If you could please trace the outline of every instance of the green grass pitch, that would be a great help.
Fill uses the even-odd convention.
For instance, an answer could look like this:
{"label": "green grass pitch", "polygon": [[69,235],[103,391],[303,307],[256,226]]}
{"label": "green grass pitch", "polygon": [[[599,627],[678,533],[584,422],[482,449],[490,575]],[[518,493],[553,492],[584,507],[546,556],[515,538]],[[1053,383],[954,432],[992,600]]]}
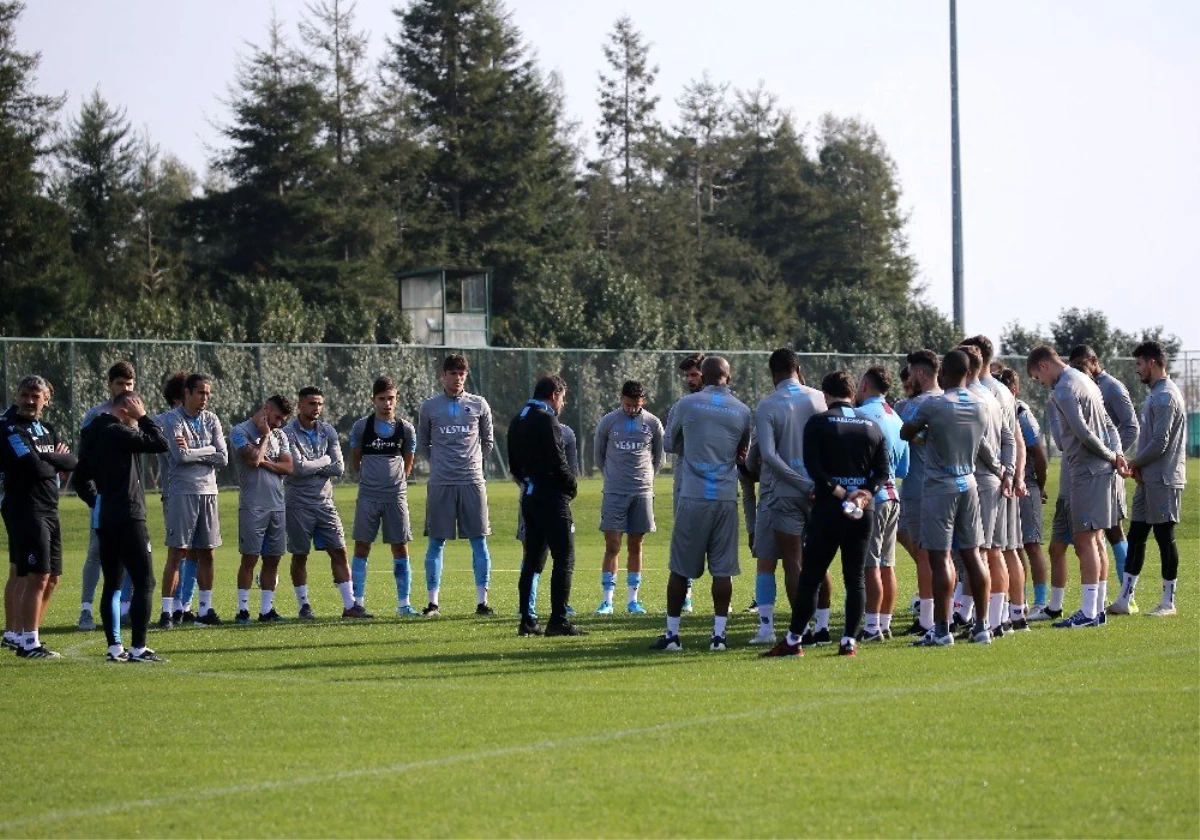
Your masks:
{"label": "green grass pitch", "polygon": [[[753,574],[737,579],[728,653],[707,652],[712,609],[701,582],[696,615],[684,618],[684,654],[651,654],[646,645],[663,630],[670,488],[660,482],[659,532],[648,538],[644,598],[652,616],[594,618],[599,592],[599,482],[584,480],[576,507],[578,554],[573,600],[589,636],[575,639],[516,638],[515,486],[491,484],[494,619],[476,619],[468,545],[448,545],[441,620],[397,619],[389,558],[383,545],[375,546],[366,602],[379,616],[375,622],[182,629],[152,634],[151,645],[172,660],[165,666],[105,665],[103,635],[73,630],[87,529],[83,506],[72,497],[62,500],[67,570],[48,616],[45,640],[65,655],[59,662],[23,662],[8,654],[0,658],[0,694],[8,711],[0,725],[0,837],[679,836],[1197,837],[1200,833],[1200,654],[1198,578],[1197,462],[1192,461],[1182,529],[1178,618],[1125,617],[1097,630],[1057,631],[1044,626],[988,647],[915,650],[898,640],[842,660],[823,647],[796,661],[764,661],[746,644],[757,619],[740,611],[752,598]],[[218,554],[216,608],[228,619],[235,609],[236,495],[220,495],[226,546]],[[341,610],[323,555],[312,555],[309,587],[318,616]],[[1158,552],[1151,541],[1139,600],[1153,607],[1159,588]],[[907,625],[906,601],[915,587],[912,562],[900,551],[898,625]],[[423,539],[414,542],[414,596],[423,598]],[[295,615],[295,600],[285,574],[277,601],[282,613]],[[415,523],[424,515],[424,486],[416,485],[410,496]],[[354,487],[336,494],[348,527]],[[162,522],[150,522],[160,565]],[[1071,586],[1066,606],[1078,605],[1078,588]]]}

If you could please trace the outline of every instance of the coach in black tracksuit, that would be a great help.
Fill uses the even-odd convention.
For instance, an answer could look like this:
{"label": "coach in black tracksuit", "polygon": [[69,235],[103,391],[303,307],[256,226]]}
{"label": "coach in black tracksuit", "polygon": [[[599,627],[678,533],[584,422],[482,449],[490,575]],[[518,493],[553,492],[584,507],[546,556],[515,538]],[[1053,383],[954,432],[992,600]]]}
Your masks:
{"label": "coach in black tracksuit", "polygon": [[815,485],[814,503],[805,539],[804,558],[790,629],[795,636],[800,636],[817,608],[818,590],[837,552],[841,549],[843,577],[846,593],[846,623],[840,653],[851,655],[856,651],[854,642],[865,607],[864,567],[873,520],[867,514],[853,520],[843,512],[843,503],[849,501],[863,510],[889,477],[889,457],[885,439],[877,424],[871,419],[858,416],[853,407],[855,384],[848,373],[839,371],[825,376],[821,384],[828,410],[810,417],[804,428],[804,465]]}
{"label": "coach in black tracksuit", "polygon": [[542,573],[547,547],[553,560],[551,588],[551,617],[544,630],[545,636],[581,635],[582,631],[566,620],[574,561],[573,522],[570,503],[577,493],[577,481],[568,461],[557,416],[565,403],[567,386],[560,377],[550,374],[537,382],[531,399],[509,426],[507,441],[510,473],[521,486],[521,510],[525,524],[524,552],[518,588],[521,619],[518,635],[540,635],[543,631],[531,614],[529,604],[533,575]]}
{"label": "coach in black tracksuit", "polygon": [[128,392],[114,399],[111,413],[101,415],[86,428],[81,445],[80,462],[75,474],[75,486],[79,495],[92,509],[92,526],[97,530],[103,576],[103,586],[100,604],[104,630],[113,658],[118,658],[120,617],[114,597],[119,590],[126,569],[134,585],[130,613],[132,636],[131,659],[138,659],[140,652],[145,650],[155,584],[141,475],[141,453],[165,453],[169,447],[163,431],[146,413],[140,397]]}

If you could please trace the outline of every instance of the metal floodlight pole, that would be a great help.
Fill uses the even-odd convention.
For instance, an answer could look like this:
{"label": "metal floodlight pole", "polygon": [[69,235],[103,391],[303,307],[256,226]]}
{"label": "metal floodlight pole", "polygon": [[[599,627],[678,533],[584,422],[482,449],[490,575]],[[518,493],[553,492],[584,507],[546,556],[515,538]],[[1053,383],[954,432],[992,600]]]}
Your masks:
{"label": "metal floodlight pole", "polygon": [[960,139],[959,128],[958,97],[956,0],[950,0],[950,56],[951,112],[952,174],[952,248],[953,256],[952,275],[953,297],[953,316],[956,329],[962,334],[965,330],[963,274]]}

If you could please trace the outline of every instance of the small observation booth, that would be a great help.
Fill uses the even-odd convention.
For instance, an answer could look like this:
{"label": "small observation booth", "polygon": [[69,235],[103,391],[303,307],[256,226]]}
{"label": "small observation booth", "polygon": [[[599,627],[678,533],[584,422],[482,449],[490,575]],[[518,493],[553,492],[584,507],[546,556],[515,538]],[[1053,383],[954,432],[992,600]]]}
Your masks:
{"label": "small observation booth", "polygon": [[492,269],[479,267],[433,266],[398,274],[400,311],[411,319],[415,344],[465,348],[490,346]]}

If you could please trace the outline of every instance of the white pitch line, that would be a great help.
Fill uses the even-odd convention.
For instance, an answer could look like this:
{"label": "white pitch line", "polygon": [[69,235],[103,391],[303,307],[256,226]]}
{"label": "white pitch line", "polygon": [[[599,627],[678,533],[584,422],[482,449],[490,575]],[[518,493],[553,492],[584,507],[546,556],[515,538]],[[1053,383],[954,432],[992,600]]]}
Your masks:
{"label": "white pitch line", "polygon": [[[473,751],[413,761],[327,773],[319,776],[301,776],[207,789],[191,789],[167,796],[121,801],[90,807],[62,810],[0,822],[0,832],[24,826],[93,818],[135,809],[153,808],[178,802],[249,794],[372,777],[407,773],[416,770],[442,767],[540,751],[565,749],[599,742],[610,743],[615,740],[659,734],[708,725],[794,714],[828,699],[828,693],[822,692],[803,703],[667,722],[648,726],[555,740],[549,740],[488,750]],[[941,684],[899,687],[870,691],[857,687],[850,692],[865,701],[875,697],[895,697],[913,694],[953,692],[967,687],[1010,679],[1012,675],[1004,673]],[[1108,665],[1193,653],[1193,648],[1180,648],[1107,661]],[[1053,673],[1060,675],[1066,670],[1095,667],[1095,662],[1078,661],[1064,667],[1055,667]]]}

